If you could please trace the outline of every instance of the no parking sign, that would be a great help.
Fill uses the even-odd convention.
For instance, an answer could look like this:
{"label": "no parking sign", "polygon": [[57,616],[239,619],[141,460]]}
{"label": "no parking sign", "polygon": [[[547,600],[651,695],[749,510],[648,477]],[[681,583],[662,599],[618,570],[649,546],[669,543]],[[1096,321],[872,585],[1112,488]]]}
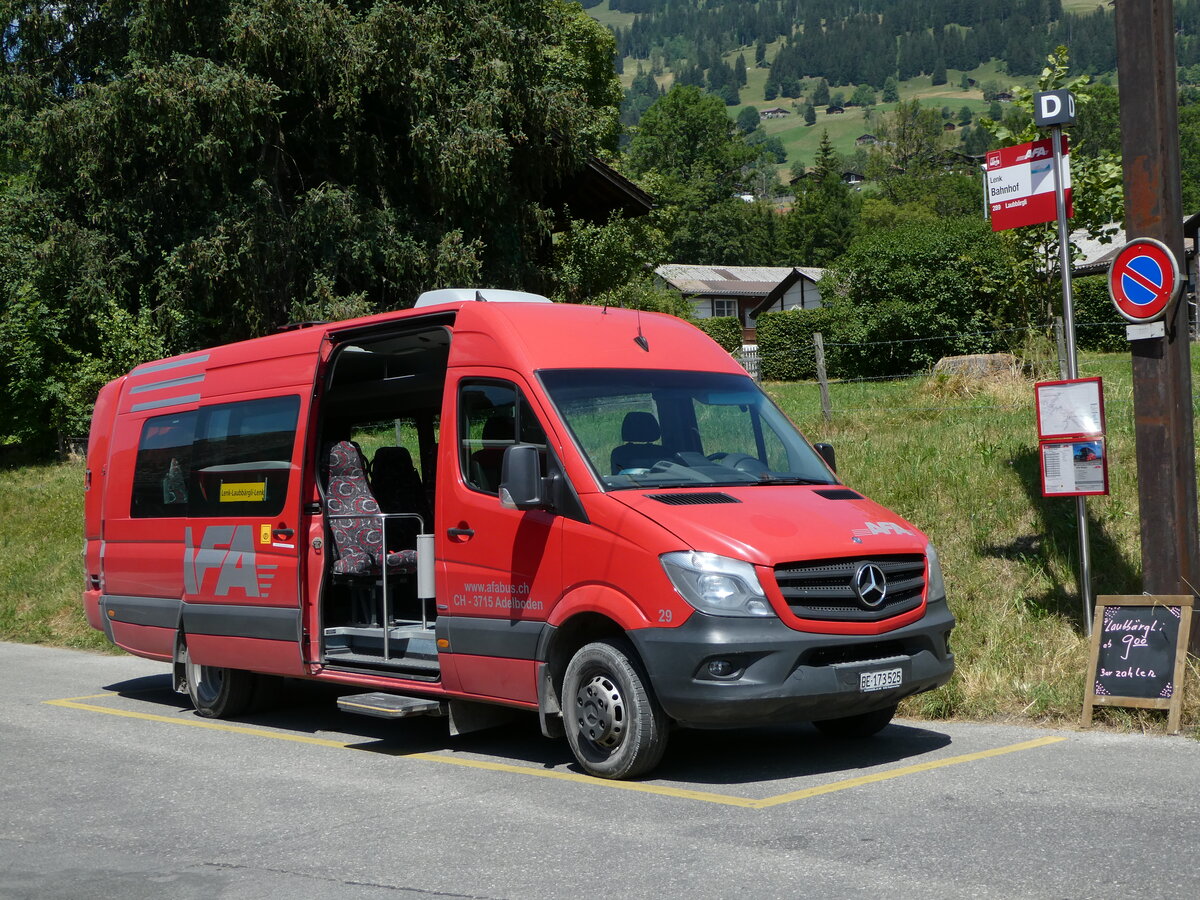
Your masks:
{"label": "no parking sign", "polygon": [[1164,243],[1150,238],[1139,238],[1127,243],[1115,257],[1109,268],[1108,285],[1110,296],[1118,312],[1127,320],[1137,324],[1154,322],[1164,318],[1181,291],[1184,279],[1176,257]]}

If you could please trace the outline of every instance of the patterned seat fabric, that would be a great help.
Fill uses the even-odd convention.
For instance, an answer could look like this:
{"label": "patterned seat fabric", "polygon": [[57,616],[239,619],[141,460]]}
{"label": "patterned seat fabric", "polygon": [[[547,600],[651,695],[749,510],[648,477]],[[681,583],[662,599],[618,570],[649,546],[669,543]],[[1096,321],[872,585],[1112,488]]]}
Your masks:
{"label": "patterned seat fabric", "polygon": [[[365,474],[362,457],[357,447],[349,441],[341,441],[331,446],[328,457],[327,512],[331,516],[329,523],[337,553],[332,569],[335,574],[356,575],[372,575],[380,572],[383,553],[382,531],[379,505],[373,495]],[[408,549],[386,554],[389,572],[416,572],[416,551]],[[361,514],[363,518],[339,518]]]}

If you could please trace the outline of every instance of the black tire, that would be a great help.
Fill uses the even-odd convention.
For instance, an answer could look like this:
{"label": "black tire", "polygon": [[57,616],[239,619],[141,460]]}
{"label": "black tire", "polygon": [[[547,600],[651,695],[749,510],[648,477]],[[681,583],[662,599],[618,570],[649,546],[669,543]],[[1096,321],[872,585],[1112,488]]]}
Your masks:
{"label": "black tire", "polygon": [[198,714],[209,718],[227,718],[239,715],[250,708],[255,699],[257,677],[253,673],[229,668],[204,666],[192,662],[185,645],[183,652],[183,662],[188,694]]}
{"label": "black tire", "polygon": [[837,738],[865,738],[878,733],[890,723],[898,706],[892,705],[881,709],[856,715],[813,722],[814,726],[825,735]]}
{"label": "black tire", "polygon": [[668,730],[666,717],[651,691],[644,670],[626,640],[614,639],[587,644],[574,655],[566,670],[563,688],[563,717],[567,738],[575,757],[584,770],[594,776],[610,779],[632,778],[647,773],[660,762],[666,747]]}

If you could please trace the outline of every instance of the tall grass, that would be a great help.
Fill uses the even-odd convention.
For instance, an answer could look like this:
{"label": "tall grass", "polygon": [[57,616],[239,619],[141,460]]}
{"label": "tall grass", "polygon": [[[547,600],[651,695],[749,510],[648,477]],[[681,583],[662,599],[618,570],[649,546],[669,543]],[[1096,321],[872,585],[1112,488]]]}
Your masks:
{"label": "tall grass", "polygon": [[[948,687],[907,701],[901,713],[918,717],[1005,718],[1071,725],[1082,709],[1088,647],[1077,590],[1077,540],[1073,500],[1041,498],[1032,381],[1016,376],[987,381],[932,377],[832,385],[833,420],[825,423],[815,383],[770,383],[766,389],[810,438],[835,443],[842,480],[920,526],[940,548],[952,608],[960,622],[953,639],[959,670]],[[106,647],[103,636],[87,627],[80,608],[82,525],[82,464],[69,463],[0,470],[0,639],[89,648]],[[1087,499],[1096,594],[1141,593],[1141,570],[1130,364],[1128,354],[1082,355],[1081,374],[1103,376],[1106,405],[1111,494]],[[1120,725],[1162,730],[1164,714],[1098,707],[1096,719]],[[1200,675],[1193,663],[1185,693],[1184,725],[1200,738]]]}
{"label": "tall grass", "polygon": [[83,465],[79,461],[58,465],[42,465],[0,469],[0,639],[101,650],[109,646],[103,635],[89,627],[81,610],[82,572]]}

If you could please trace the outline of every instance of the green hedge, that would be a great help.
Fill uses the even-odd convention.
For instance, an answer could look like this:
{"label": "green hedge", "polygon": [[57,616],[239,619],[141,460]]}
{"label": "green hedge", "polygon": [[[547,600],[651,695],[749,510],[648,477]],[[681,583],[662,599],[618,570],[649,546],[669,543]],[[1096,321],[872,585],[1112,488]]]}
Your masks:
{"label": "green hedge", "polygon": [[1076,345],[1078,349],[1092,351],[1125,351],[1129,346],[1124,327],[1127,323],[1115,309],[1108,292],[1106,274],[1073,279],[1072,287],[1074,319],[1076,324]]}
{"label": "green hedge", "polygon": [[742,328],[739,321],[736,317],[713,317],[696,320],[695,324],[704,331],[725,350],[731,353],[738,353],[743,343],[743,337]]}
{"label": "green hedge", "polygon": [[756,322],[756,331],[761,379],[765,381],[790,381],[816,378],[813,333],[820,331],[829,339],[830,318],[827,309],[821,308],[802,311],[766,312],[759,315]]}

